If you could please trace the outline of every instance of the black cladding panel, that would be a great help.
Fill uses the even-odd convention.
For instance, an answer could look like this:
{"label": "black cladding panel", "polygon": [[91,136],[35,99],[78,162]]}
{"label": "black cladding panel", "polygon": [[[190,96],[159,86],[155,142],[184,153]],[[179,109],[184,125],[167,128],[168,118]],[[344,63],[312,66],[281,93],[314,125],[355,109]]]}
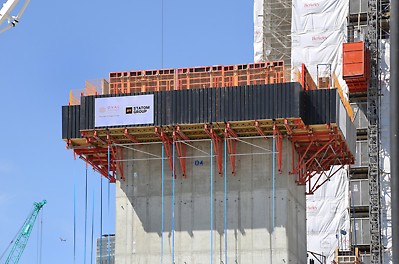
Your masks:
{"label": "black cladding panel", "polygon": [[80,127],[81,123],[80,118],[81,116],[80,105],[74,105],[72,106],[63,106],[62,109],[62,138],[64,139],[79,138],[81,137],[80,132]]}
{"label": "black cladding panel", "polygon": [[320,89],[318,90],[304,91],[304,111],[303,117],[304,123],[308,125],[325,124],[338,123],[337,114],[338,94],[336,89]]}
{"label": "black cladding panel", "polygon": [[[80,137],[80,130],[95,129],[94,123],[95,115],[95,98],[102,97],[115,97],[148,94],[154,94],[154,126],[163,126],[181,124],[190,124],[268,119],[285,118],[302,118],[307,125],[337,123],[337,91],[333,89],[324,89],[309,91],[304,91],[299,83],[282,83],[278,84],[256,85],[216,88],[205,88],[186,90],[164,91],[149,93],[136,93],[117,95],[82,96],[80,106],[63,106],[62,111],[62,135],[63,139]],[[135,127],[144,125],[131,125]]]}

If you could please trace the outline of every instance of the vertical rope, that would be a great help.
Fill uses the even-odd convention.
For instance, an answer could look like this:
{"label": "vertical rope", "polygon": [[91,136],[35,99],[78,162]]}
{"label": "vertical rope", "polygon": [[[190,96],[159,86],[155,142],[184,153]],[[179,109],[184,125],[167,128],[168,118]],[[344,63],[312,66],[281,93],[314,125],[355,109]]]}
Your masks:
{"label": "vertical rope", "polygon": [[175,194],[175,143],[173,140],[172,149],[172,193],[172,264],[176,263],[175,262],[175,238]]}
{"label": "vertical rope", "polygon": [[84,263],[86,263],[86,256],[87,238],[87,212],[88,194],[88,165],[86,162],[86,166],[85,183],[85,217],[84,234]]}
{"label": "vertical rope", "polygon": [[74,209],[74,220],[73,237],[73,244],[74,242],[73,249],[73,255],[74,263],[76,263],[76,180],[75,178],[74,185],[74,205],[73,203]]}
{"label": "vertical rope", "polygon": [[37,231],[37,241],[36,256],[36,263],[39,263],[39,247],[40,231],[40,226],[38,226]]}
{"label": "vertical rope", "polygon": [[41,214],[40,223],[40,239],[39,256],[39,263],[43,262],[42,261],[42,252],[43,236],[43,220],[44,210],[43,207],[40,213]]}
{"label": "vertical rope", "polygon": [[161,182],[162,180],[161,186],[162,184],[162,191],[161,189],[162,194],[161,201],[162,205],[161,203],[161,264],[163,264],[164,250],[164,160],[165,156],[164,151],[164,146],[162,143],[162,169],[161,167],[162,172],[162,176]]}
{"label": "vertical rope", "polygon": [[163,68],[164,64],[164,0],[161,0],[161,68]]}
{"label": "vertical rope", "polygon": [[[110,218],[110,183],[110,147],[108,144],[108,153],[107,157],[108,161],[108,173],[107,171],[108,179],[107,193],[108,203],[108,210],[107,208],[108,216],[108,221]],[[107,245],[108,253],[108,263],[111,263],[110,244],[110,237],[108,233]]]}
{"label": "vertical rope", "polygon": [[213,155],[213,143],[211,139],[210,144],[210,264],[214,263],[213,262]]}
{"label": "vertical rope", "polygon": [[42,237],[43,219],[43,209],[39,212],[40,218],[40,224],[38,225],[37,232],[37,252],[36,261],[37,263],[41,263],[42,247]]}
{"label": "vertical rope", "polygon": [[224,238],[225,256],[225,264],[229,263],[228,262],[228,257],[227,238],[227,140],[225,137],[224,142],[224,168],[223,166],[224,172]]}
{"label": "vertical rope", "polygon": [[272,145],[273,143],[272,150],[273,154],[272,155],[272,232],[274,231],[275,223],[275,160],[276,144],[276,140],[275,136],[273,136],[273,140]]}
{"label": "vertical rope", "polygon": [[103,176],[100,176],[100,263],[102,263],[102,244],[103,226]]}
{"label": "vertical rope", "polygon": [[92,211],[91,228],[91,262],[89,263],[93,264],[93,247],[94,241],[93,243],[94,239],[94,191],[93,189],[92,196]]}
{"label": "vertical rope", "polygon": [[276,155],[276,136],[273,136],[272,145],[272,220],[271,218],[272,226],[271,233],[270,237],[271,237],[270,245],[270,249],[271,255],[270,253],[271,262],[273,262],[273,236],[275,225],[275,169],[276,163],[275,165]]}

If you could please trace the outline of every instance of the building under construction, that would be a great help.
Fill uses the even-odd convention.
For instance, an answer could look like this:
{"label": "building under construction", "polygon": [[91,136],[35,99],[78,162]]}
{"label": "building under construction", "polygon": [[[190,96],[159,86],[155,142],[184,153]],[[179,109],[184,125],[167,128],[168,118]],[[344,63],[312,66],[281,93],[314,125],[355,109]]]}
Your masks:
{"label": "building under construction", "polygon": [[[255,4],[254,16],[255,32],[254,46],[255,50],[255,61],[284,58],[286,64],[291,63],[292,74],[301,71],[301,64],[305,64],[319,88],[334,87],[341,86],[345,97],[349,99],[353,110],[353,120],[357,129],[356,138],[356,152],[355,163],[342,172],[342,181],[337,178],[328,183],[324,189],[312,196],[307,197],[307,221],[308,242],[308,250],[325,254],[330,261],[335,257],[335,261],[362,261],[366,263],[392,263],[391,197],[390,148],[389,132],[391,121],[389,116],[390,104],[390,24],[391,4],[389,0],[313,1],[300,0],[257,0]],[[291,47],[274,52],[279,45]],[[279,23],[274,20],[284,25],[282,31],[277,30]],[[336,209],[330,214],[322,208]],[[344,256],[340,260],[339,255],[351,255],[352,259]],[[284,30],[288,28],[292,29],[289,35]],[[285,43],[275,44],[284,39]],[[340,249],[334,252],[334,248]]]}
{"label": "building under construction", "polygon": [[380,104],[387,101],[380,95],[388,90],[386,73],[389,39],[389,2],[329,0],[319,2],[298,0],[287,1],[259,0],[254,5],[255,63],[187,68],[111,72],[108,79],[94,84],[87,81],[85,89],[78,94],[70,93],[69,105],[62,108],[63,136],[68,148],[116,186],[115,263],[306,263],[310,259],[325,263],[333,260],[340,263],[391,263],[389,189],[385,186],[390,169],[383,167],[390,155],[380,156],[387,151],[386,133],[379,126],[386,121],[380,114]]}

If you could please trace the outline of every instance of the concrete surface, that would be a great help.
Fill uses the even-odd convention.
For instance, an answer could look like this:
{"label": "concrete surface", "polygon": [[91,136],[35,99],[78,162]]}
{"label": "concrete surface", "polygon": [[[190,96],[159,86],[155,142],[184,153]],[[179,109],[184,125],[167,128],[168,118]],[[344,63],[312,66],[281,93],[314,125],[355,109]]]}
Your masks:
{"label": "concrete surface", "polygon": [[[224,232],[224,176],[218,174],[215,157],[213,160],[213,230],[210,232],[210,157],[187,159],[187,178],[181,178],[179,159],[176,159],[177,178],[175,182],[175,242],[173,247],[172,238],[171,210],[172,198],[172,176],[168,161],[165,161],[164,170],[165,174],[163,263],[172,263],[172,251],[174,250],[175,263],[199,264],[211,263],[211,234],[213,239],[212,263],[225,263],[226,252],[229,263],[306,263],[306,232],[305,187],[295,185],[295,176],[288,173],[291,168],[291,144],[285,140],[283,146],[283,172],[275,175],[275,210],[273,222],[272,181],[272,154],[260,155],[256,154],[237,156],[236,175],[231,175],[231,163],[227,159],[227,233]],[[161,160],[124,161],[125,181],[117,180],[116,195],[116,263],[161,263],[162,183],[161,173],[162,169]],[[239,154],[259,153],[266,151],[239,141],[237,150]],[[145,159],[151,156],[140,152],[126,149],[124,153],[124,159]],[[152,144],[134,148],[161,156],[161,144]],[[249,143],[272,150],[272,139],[246,139]],[[210,153],[210,141],[190,143],[195,147]],[[205,156],[200,151],[187,147],[187,156]],[[225,249],[225,236],[227,236],[227,252]]]}

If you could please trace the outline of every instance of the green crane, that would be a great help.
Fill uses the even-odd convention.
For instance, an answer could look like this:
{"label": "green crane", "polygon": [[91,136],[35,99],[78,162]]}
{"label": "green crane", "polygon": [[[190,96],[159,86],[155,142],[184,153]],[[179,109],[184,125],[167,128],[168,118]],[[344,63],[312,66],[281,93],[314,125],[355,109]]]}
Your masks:
{"label": "green crane", "polygon": [[36,219],[39,213],[43,206],[47,203],[45,199],[41,202],[36,202],[34,203],[34,207],[32,213],[27,217],[13,244],[13,246],[6,260],[5,264],[13,264],[18,263],[23,252],[26,246],[34,225]]}

